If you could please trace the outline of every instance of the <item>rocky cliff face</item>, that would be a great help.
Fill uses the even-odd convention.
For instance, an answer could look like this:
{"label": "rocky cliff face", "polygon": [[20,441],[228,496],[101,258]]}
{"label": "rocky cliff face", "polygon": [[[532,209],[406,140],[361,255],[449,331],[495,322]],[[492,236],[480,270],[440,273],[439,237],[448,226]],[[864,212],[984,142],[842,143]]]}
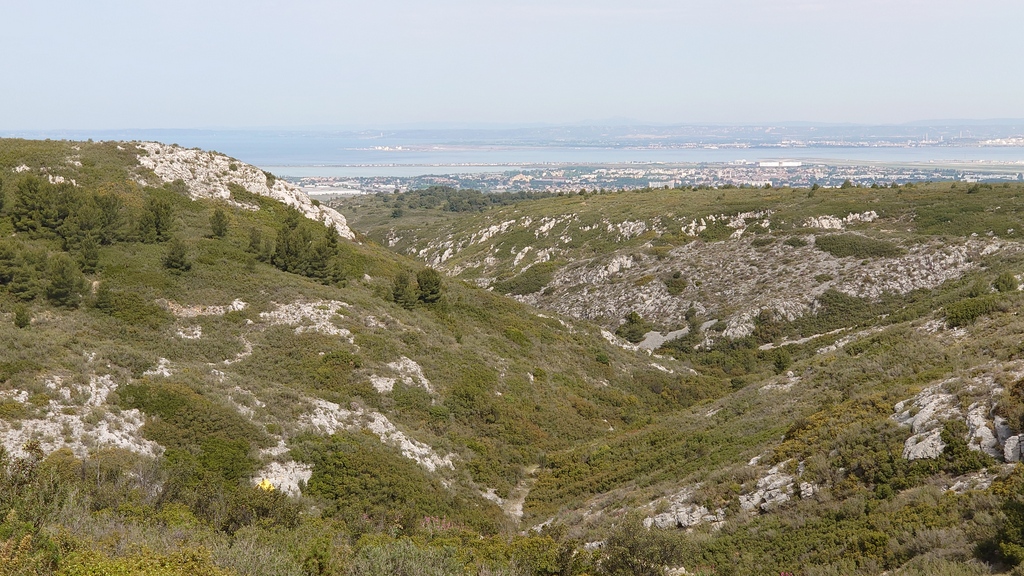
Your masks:
{"label": "rocky cliff face", "polygon": [[235,160],[222,154],[152,142],[144,142],[137,145],[148,153],[139,157],[139,163],[152,171],[163,182],[183,181],[193,199],[204,198],[225,200],[237,206],[257,211],[259,206],[232,200],[229,184],[241,185],[249,193],[274,199],[299,210],[306,217],[334,228],[341,237],[352,240],[355,236],[349,227],[344,216],[332,208],[316,204],[304,193],[296,187],[279,179],[273,179],[257,167]]}

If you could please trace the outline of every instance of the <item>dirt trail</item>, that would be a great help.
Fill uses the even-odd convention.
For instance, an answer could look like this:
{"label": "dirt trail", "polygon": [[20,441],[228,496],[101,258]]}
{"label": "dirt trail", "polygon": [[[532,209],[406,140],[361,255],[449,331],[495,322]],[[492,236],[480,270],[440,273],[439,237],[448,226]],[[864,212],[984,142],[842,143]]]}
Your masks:
{"label": "dirt trail", "polygon": [[505,514],[518,520],[521,520],[523,513],[523,507],[526,499],[533,485],[536,481],[534,475],[538,469],[538,465],[534,465],[526,469],[526,476],[521,480],[517,484],[510,493],[508,498],[503,503],[502,508]]}

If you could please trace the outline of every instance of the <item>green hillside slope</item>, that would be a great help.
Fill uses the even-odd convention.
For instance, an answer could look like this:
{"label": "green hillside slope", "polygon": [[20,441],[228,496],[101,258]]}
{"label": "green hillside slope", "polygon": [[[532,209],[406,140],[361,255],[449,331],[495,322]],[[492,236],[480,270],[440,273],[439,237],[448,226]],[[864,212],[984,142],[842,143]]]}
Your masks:
{"label": "green hillside slope", "polygon": [[[897,189],[656,191],[539,198],[477,196],[435,191],[353,199],[336,212],[261,170],[219,154],[152,143],[0,140],[0,521],[0,574],[878,574],[981,574],[1013,570],[1024,558],[1020,464],[1024,409],[1020,278],[1024,261],[1016,240],[1019,187],[923,186]],[[424,199],[447,193],[446,204]]]}
{"label": "green hillside slope", "polygon": [[[1016,521],[1020,421],[1016,414],[1022,369],[1019,354],[1022,257],[1019,242],[1021,185],[944,184],[897,187],[802,190],[657,190],[562,196],[456,211],[421,200],[447,192],[435,190],[352,198],[337,203],[366,236],[477,284],[554,312],[599,322],[620,335],[622,348],[653,351],[686,362],[693,375],[731,390],[720,398],[653,418],[643,429],[550,456],[526,502],[527,517],[564,519],[592,539],[635,513],[651,528],[687,528],[668,543],[680,565],[713,573],[877,573],[902,566],[910,573],[988,573],[1017,563],[1006,539]],[[681,396],[671,384],[652,375],[637,377],[665,399]]]}
{"label": "green hillside slope", "polygon": [[[54,486],[74,493],[48,511],[65,520],[39,519],[29,535],[51,541],[60,525],[87,543],[118,522],[174,511],[201,527],[222,532],[301,525],[313,510],[332,532],[352,539],[365,532],[419,534],[428,518],[488,536],[514,530],[520,515],[514,503],[544,455],[637,426],[659,397],[636,385],[632,372],[650,369],[651,361],[611,346],[593,326],[569,323],[493,294],[446,279],[385,250],[341,238],[338,230],[310,220],[231,173],[252,169],[233,160],[206,179],[166,181],[138,161],[148,150],[133,144],[3,141],[0,167],[4,193],[0,274],[3,285],[3,440],[10,475],[25,466],[49,469],[55,461],[74,478],[98,469],[99,482]],[[272,498],[248,486],[264,478],[303,500]],[[26,492],[14,484],[3,511],[24,518]],[[13,524],[3,537],[16,544],[24,530]],[[210,180],[219,178],[229,193],[218,198]],[[157,545],[136,534],[125,545]],[[209,168],[212,156],[190,160]],[[188,153],[166,146],[161,155]],[[90,507],[105,515],[91,523]],[[680,366],[663,359],[664,370]]]}

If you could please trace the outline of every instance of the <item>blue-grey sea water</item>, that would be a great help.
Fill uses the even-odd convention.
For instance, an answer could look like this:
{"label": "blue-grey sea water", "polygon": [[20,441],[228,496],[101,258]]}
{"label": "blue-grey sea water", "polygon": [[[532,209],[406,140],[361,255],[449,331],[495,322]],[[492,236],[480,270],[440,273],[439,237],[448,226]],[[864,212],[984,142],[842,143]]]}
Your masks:
{"label": "blue-grey sea water", "polygon": [[791,147],[758,145],[743,148],[696,143],[684,148],[678,141],[664,147],[654,140],[647,142],[632,140],[626,144],[591,142],[585,144],[519,139],[456,137],[427,132],[381,133],[368,131],[360,132],[225,130],[133,130],[129,131],[82,131],[11,135],[34,137],[81,139],[153,140],[218,151],[284,176],[411,176],[426,174],[500,171],[546,164],[687,163],[718,163],[788,159],[805,161],[895,163],[921,163],[982,162],[1019,163],[1024,171],[1024,146],[853,146]]}

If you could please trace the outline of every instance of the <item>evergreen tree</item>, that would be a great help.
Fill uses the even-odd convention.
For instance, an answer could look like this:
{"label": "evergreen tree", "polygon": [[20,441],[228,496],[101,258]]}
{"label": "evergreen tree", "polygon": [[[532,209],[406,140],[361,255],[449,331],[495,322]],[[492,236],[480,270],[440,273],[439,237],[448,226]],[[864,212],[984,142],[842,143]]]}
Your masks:
{"label": "evergreen tree", "polygon": [[338,247],[338,239],[336,230],[332,227],[326,227],[324,236],[312,244],[308,254],[307,275],[323,281],[331,281],[336,274],[337,267],[332,265],[332,260],[337,255]]}
{"label": "evergreen tree", "polygon": [[247,247],[247,251],[256,256],[257,259],[264,262],[271,262],[274,254],[274,244],[272,240],[264,237],[262,231],[259,227],[254,227],[249,229],[249,242]]}
{"label": "evergreen tree", "polygon": [[412,283],[412,279],[410,274],[403,270],[394,278],[392,289],[392,294],[394,302],[407,309],[411,309],[415,307],[417,300],[417,292]]}
{"label": "evergreen tree", "polygon": [[217,238],[222,238],[226,235],[228,227],[228,218],[224,211],[218,207],[214,211],[210,219],[210,223],[213,236]]}
{"label": "evergreen tree", "polygon": [[55,186],[35,176],[24,176],[15,186],[13,192],[14,201],[9,211],[9,216],[16,231],[29,233],[32,237],[53,237],[62,222],[62,217],[67,215],[67,185]]}
{"label": "evergreen tree", "polygon": [[18,304],[14,310],[14,322],[16,327],[23,328],[29,326],[31,319],[31,315],[27,307],[23,304]]}
{"label": "evergreen tree", "polygon": [[114,309],[114,297],[106,282],[103,282],[98,285],[92,305],[95,308],[108,314],[111,314]]}
{"label": "evergreen tree", "polygon": [[48,279],[46,287],[46,297],[57,305],[72,308],[78,307],[87,282],[76,264],[68,254],[60,253],[50,259]]}
{"label": "evergreen tree", "polygon": [[19,265],[19,257],[20,253],[19,246],[12,240],[4,239],[0,241],[0,285],[5,285],[11,282],[16,271]]}
{"label": "evergreen tree", "polygon": [[441,297],[443,288],[441,275],[434,269],[428,267],[418,272],[416,277],[418,289],[418,301],[428,304],[436,303]]}
{"label": "evergreen tree", "polygon": [[63,220],[58,232],[62,239],[62,246],[65,251],[79,250],[81,242],[88,236],[99,236],[102,226],[102,213],[92,197],[86,197],[78,202],[71,214]]}
{"label": "evergreen tree", "polygon": [[94,201],[99,213],[100,226],[98,239],[101,245],[109,245],[122,238],[124,234],[124,225],[125,221],[124,214],[125,209],[124,202],[117,196],[113,194],[100,194],[95,196]]}
{"label": "evergreen tree", "polygon": [[92,273],[96,271],[99,261],[99,247],[97,242],[92,235],[88,235],[79,243],[79,263],[83,272],[88,273]]}
{"label": "evergreen tree", "polygon": [[180,239],[174,238],[170,243],[163,262],[164,266],[174,273],[188,272],[191,268],[191,262],[189,261],[186,247]]}
{"label": "evergreen tree", "polygon": [[263,242],[262,232],[260,228],[256,227],[249,228],[248,236],[249,240],[246,250],[250,253],[255,254],[259,254],[262,248]]}
{"label": "evergreen tree", "polygon": [[22,249],[17,254],[10,271],[10,280],[7,285],[8,291],[20,301],[29,301],[35,299],[40,293],[42,289],[42,279],[46,266],[45,254]]}
{"label": "evergreen tree", "polygon": [[140,238],[144,243],[153,243],[166,241],[170,238],[173,216],[173,208],[170,202],[166,199],[149,196],[139,221],[138,229]]}
{"label": "evergreen tree", "polygon": [[281,270],[302,275],[307,275],[309,265],[310,239],[305,228],[301,227],[291,228],[287,226],[278,231],[275,243],[275,249],[272,259],[273,264]]}

